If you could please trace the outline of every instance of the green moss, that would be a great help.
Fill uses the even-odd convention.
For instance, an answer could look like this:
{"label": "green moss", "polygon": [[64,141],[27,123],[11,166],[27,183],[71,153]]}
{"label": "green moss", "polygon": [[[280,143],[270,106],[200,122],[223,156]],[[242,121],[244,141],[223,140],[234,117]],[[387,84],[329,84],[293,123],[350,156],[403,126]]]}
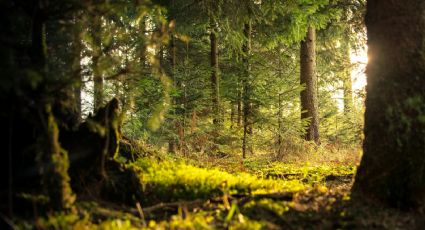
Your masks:
{"label": "green moss", "polygon": [[53,207],[58,210],[71,210],[75,201],[76,197],[73,193],[70,184],[70,178],[68,174],[69,164],[68,154],[65,150],[61,148],[59,141],[59,130],[57,124],[49,106],[48,106],[46,110],[48,115],[47,126],[48,144],[47,142],[48,149],[47,154],[50,156],[47,156],[48,160],[52,165],[52,169],[48,169],[44,176],[44,181],[48,183],[46,184],[48,193],[52,203]]}
{"label": "green moss", "polygon": [[269,193],[287,191],[295,192],[306,188],[303,184],[297,180],[289,180],[281,181],[269,179],[262,179],[247,173],[240,173],[232,174],[216,169],[209,169],[201,168],[186,164],[180,161],[171,161],[167,160],[161,161],[157,161],[145,158],[136,162],[134,166],[141,169],[140,177],[147,194],[150,194],[149,199],[156,197],[156,199],[169,201],[172,200],[189,200],[199,198],[206,198],[218,196],[224,193],[228,193],[232,194],[239,193],[250,194]]}
{"label": "green moss", "polygon": [[413,137],[417,135],[416,133],[419,126],[425,126],[425,101],[422,95],[415,95],[408,98],[399,102],[395,102],[395,105],[386,109],[385,118],[386,122],[388,126],[389,135],[395,137],[396,146],[401,150],[405,151],[405,144]]}

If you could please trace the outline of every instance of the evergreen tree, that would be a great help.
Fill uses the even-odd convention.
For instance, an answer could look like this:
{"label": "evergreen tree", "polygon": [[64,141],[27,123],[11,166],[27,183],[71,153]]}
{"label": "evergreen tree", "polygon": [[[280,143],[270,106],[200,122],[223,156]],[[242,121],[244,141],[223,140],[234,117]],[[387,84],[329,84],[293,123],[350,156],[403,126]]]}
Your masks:
{"label": "evergreen tree", "polygon": [[317,99],[317,87],[316,64],[316,33],[314,28],[310,26],[308,30],[307,34],[305,38],[301,43],[300,58],[301,66],[300,74],[301,84],[305,85],[305,89],[301,93],[301,118],[308,120],[309,124],[306,130],[305,139],[309,141],[315,141],[318,145],[319,141],[318,104]]}
{"label": "evergreen tree", "polygon": [[[369,0],[367,4],[366,24],[368,33],[369,61],[367,68],[367,91],[365,121],[365,127],[364,154],[356,176],[353,193],[358,199],[375,201],[402,208],[423,207],[424,201],[425,177],[419,176],[424,174],[424,134],[425,92],[423,87],[425,79],[424,58],[423,52],[425,21],[423,14],[425,7],[424,2],[418,0],[398,1]],[[397,20],[390,20],[394,15],[398,15]]]}

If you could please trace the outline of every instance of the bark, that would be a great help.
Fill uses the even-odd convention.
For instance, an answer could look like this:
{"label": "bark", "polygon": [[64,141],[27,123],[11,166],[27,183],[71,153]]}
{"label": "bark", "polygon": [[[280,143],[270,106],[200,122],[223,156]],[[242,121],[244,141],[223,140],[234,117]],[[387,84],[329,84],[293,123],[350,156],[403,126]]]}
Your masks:
{"label": "bark", "polygon": [[[59,129],[56,121],[51,109],[51,104],[47,102],[41,102],[45,108],[37,108],[41,115],[40,118],[43,124],[41,128],[45,131],[42,135],[38,137],[38,142],[43,143],[38,157],[36,157],[36,161],[41,172],[41,177],[43,188],[46,193],[49,197],[49,204],[53,210],[72,210],[75,198],[70,185],[70,179],[68,173],[69,162],[67,152],[63,150],[59,142]],[[46,32],[45,28],[47,5],[37,4],[32,24],[32,39],[33,63],[35,68],[44,79],[48,80],[47,69],[47,53]]]}
{"label": "bark", "polygon": [[309,124],[306,130],[305,139],[309,141],[313,141],[319,143],[318,105],[317,98],[317,87],[316,64],[316,44],[315,46],[316,38],[316,33],[314,27],[309,27],[306,37],[301,43],[300,60],[300,79],[301,84],[305,86],[305,89],[301,93],[301,119],[309,119]]}
{"label": "bark", "polygon": [[282,119],[283,115],[282,100],[281,98],[283,94],[279,93],[278,98],[278,151],[277,156],[280,157],[282,153],[282,143],[283,139],[282,134],[283,124]]}
{"label": "bark", "polygon": [[61,146],[59,139],[59,129],[56,121],[49,107],[47,107],[47,123],[46,154],[43,160],[49,164],[42,164],[43,180],[44,188],[49,196],[50,202],[50,206],[55,210],[70,210],[75,211],[73,206],[76,198],[71,188],[70,182],[70,178],[68,174],[69,163],[68,154]]}
{"label": "bark", "polygon": [[140,23],[139,27],[139,31],[141,38],[142,42],[140,42],[139,47],[139,53],[140,57],[139,58],[140,66],[142,71],[146,71],[145,70],[147,66],[146,64],[147,62],[147,44],[146,46],[147,41],[147,37],[145,33],[146,29],[146,25],[147,21],[148,20],[146,16],[144,16]]}
{"label": "bark", "polygon": [[236,105],[232,100],[230,103],[231,112],[230,110],[230,129],[233,129],[235,122],[235,109]]}
{"label": "bark", "polygon": [[357,172],[355,183],[353,189],[353,198],[360,200],[376,201],[400,208],[424,207],[425,203],[425,118],[425,54],[425,18],[423,14],[425,7],[423,0],[369,0],[367,4],[366,24],[368,33],[369,61],[367,68],[367,98],[366,98],[364,154]]}
{"label": "bark", "polygon": [[245,158],[248,150],[252,150],[250,140],[252,132],[252,114],[251,91],[251,66],[250,62],[251,48],[251,40],[252,26],[250,21],[244,25],[244,33],[246,41],[243,47],[244,57],[243,61],[245,70],[244,75],[242,81],[243,92],[242,93],[243,115],[243,133],[242,150],[242,154],[243,158]]}
{"label": "bark", "polygon": [[120,128],[120,116],[119,101],[115,98],[103,107],[99,108],[96,114],[87,118],[85,122],[80,125],[76,131],[71,130],[63,133],[60,141],[68,152],[71,160],[71,172],[72,178],[75,178],[72,184],[85,184],[89,178],[103,179],[107,178],[106,168],[106,162],[114,157],[117,153],[121,133]]}
{"label": "bark", "polygon": [[237,96],[237,126],[240,127],[242,123],[242,90],[239,83],[240,81],[238,78],[238,86],[237,91],[238,89]]}
{"label": "bark", "polygon": [[[115,160],[119,156],[126,158],[129,161],[133,161],[137,156],[132,153],[141,149],[129,140],[121,140],[121,112],[118,99],[114,99],[99,109],[96,114],[87,118],[85,122],[80,125],[76,131],[63,132],[61,136],[60,141],[69,153],[70,163],[70,173],[72,180],[72,188],[79,194],[93,198],[100,198],[111,201],[133,205],[138,200],[142,198],[141,186],[136,172],[130,167],[126,167]],[[147,152],[142,151],[142,155]]]}
{"label": "bark", "polygon": [[[48,4],[42,4],[35,0],[33,17],[30,22],[32,26],[31,35],[32,41],[30,52],[32,70],[36,72],[43,80],[35,89],[23,89],[19,98],[26,94],[31,95],[38,95],[38,97],[32,99],[33,105],[28,105],[23,98],[19,99],[15,102],[16,114],[13,118],[10,130],[15,130],[17,136],[9,135],[11,148],[14,149],[14,156],[10,161],[22,170],[16,171],[11,170],[13,177],[18,181],[16,192],[28,192],[35,189],[40,189],[40,184],[44,194],[48,195],[49,199],[48,206],[54,210],[61,210],[65,211],[73,209],[75,197],[71,189],[68,171],[69,162],[67,152],[63,150],[59,140],[59,132],[58,123],[53,113],[52,106],[63,102],[63,92],[58,92],[53,99],[49,94],[49,88],[55,87],[57,83],[52,83],[49,78],[47,63],[46,25]],[[29,118],[31,114],[38,114],[34,120]],[[25,184],[34,184],[33,189]],[[32,133],[28,136],[22,134],[27,132]],[[26,112],[21,107],[28,109]],[[19,144],[15,142],[19,140]],[[70,92],[64,89],[63,91]]]}
{"label": "bark", "polygon": [[[177,51],[176,40],[175,36],[172,32],[171,37],[171,45],[170,43],[171,58],[170,63],[171,61],[171,73],[173,81],[173,84],[174,88],[177,88],[178,82],[177,84],[176,73],[176,53]],[[173,153],[177,152],[176,151],[176,147],[177,139],[174,137],[170,137],[168,141],[168,152]],[[175,111],[173,112],[174,118],[170,118],[172,126],[171,129],[174,128],[176,131],[179,127],[178,122],[179,124],[178,118],[175,117],[176,113]],[[173,96],[173,102],[172,102],[175,108],[177,105],[177,98]]]}
{"label": "bark", "polygon": [[[32,40],[31,44],[30,55],[31,61],[35,69],[43,74],[45,74],[47,64],[46,61],[47,52],[46,47],[46,36],[45,19],[46,21],[45,9],[41,9],[40,5],[35,7],[33,19],[32,24],[31,38]],[[37,4],[39,4],[37,0]]]}

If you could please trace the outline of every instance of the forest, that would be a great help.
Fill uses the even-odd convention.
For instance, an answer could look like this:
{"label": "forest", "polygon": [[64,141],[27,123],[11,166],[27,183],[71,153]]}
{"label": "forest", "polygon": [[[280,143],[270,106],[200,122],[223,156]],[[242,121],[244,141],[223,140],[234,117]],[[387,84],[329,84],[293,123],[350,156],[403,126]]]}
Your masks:
{"label": "forest", "polygon": [[1,146],[0,229],[100,229],[423,229],[425,223],[425,3],[421,0],[46,0],[0,0],[0,107]]}

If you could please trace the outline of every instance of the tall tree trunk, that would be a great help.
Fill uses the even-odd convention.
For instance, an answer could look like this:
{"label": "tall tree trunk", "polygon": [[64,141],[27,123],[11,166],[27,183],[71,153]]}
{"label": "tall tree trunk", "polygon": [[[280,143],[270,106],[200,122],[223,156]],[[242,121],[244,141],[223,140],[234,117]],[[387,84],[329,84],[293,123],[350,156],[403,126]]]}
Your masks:
{"label": "tall tree trunk", "polygon": [[243,116],[242,107],[242,90],[240,84],[240,79],[238,79],[237,92],[237,126],[240,127],[242,123],[242,114]]}
{"label": "tall tree trunk", "polygon": [[282,118],[283,114],[282,101],[282,95],[283,94],[279,93],[278,98],[278,151],[277,156],[280,157],[282,153],[282,143],[283,139],[282,135],[283,123]]}
{"label": "tall tree trunk", "polygon": [[[62,149],[59,142],[59,130],[53,114],[51,110],[51,104],[47,102],[43,102],[42,107],[38,109],[41,115],[40,118],[43,125],[42,130],[44,135],[39,136],[38,139],[42,144],[40,158],[36,156],[42,176],[42,182],[45,191],[48,195],[50,199],[49,205],[55,210],[72,210],[75,199],[75,196],[72,191],[70,184],[70,179],[68,174],[69,162],[67,152]],[[42,8],[47,5],[37,4],[32,24],[32,49],[34,57],[33,63],[40,74],[48,83],[47,66],[47,49],[45,24],[46,16],[46,9]]]}
{"label": "tall tree trunk", "polygon": [[367,98],[366,98],[364,154],[358,171],[353,189],[353,197],[357,199],[377,201],[397,207],[406,208],[425,206],[425,91],[424,87],[425,83],[425,19],[424,15],[425,7],[423,0],[397,0],[393,1],[381,0],[368,0],[367,5],[366,24],[368,33],[369,61],[367,68]]}
{"label": "tall tree trunk", "polygon": [[305,139],[309,141],[313,141],[319,143],[318,105],[317,98],[317,87],[316,64],[316,33],[314,28],[310,26],[307,33],[306,38],[301,42],[300,59],[300,80],[301,84],[305,86],[305,89],[301,91],[301,119],[309,119],[309,124],[306,130]]}
{"label": "tall tree trunk", "polygon": [[212,95],[211,93],[212,102],[213,120],[213,124],[216,126],[217,130],[221,119],[220,118],[220,107],[219,84],[219,68],[218,47],[217,34],[217,30],[215,22],[211,22],[210,43],[210,53],[211,75],[211,87]]}
{"label": "tall tree trunk", "polygon": [[353,107],[353,103],[352,84],[351,71],[350,50],[350,45],[349,38],[347,37],[342,41],[343,57],[344,68],[343,77],[343,94],[344,110],[344,114],[349,115],[351,111],[352,113]]}
{"label": "tall tree trunk", "polygon": [[243,91],[242,93],[243,115],[243,133],[242,150],[242,154],[243,158],[246,158],[247,150],[251,149],[250,136],[252,132],[252,116],[251,112],[252,108],[251,97],[251,66],[250,62],[251,48],[251,36],[252,26],[250,21],[244,25],[244,33],[246,41],[243,47],[244,57],[243,61],[245,70],[244,69],[244,74],[242,82]]}
{"label": "tall tree trunk", "polygon": [[102,71],[100,68],[100,63],[99,63],[101,56],[102,52],[101,41],[101,19],[99,15],[94,15],[92,19],[92,28],[91,34],[93,42],[92,53],[93,51],[92,60],[92,72],[94,84],[94,109],[95,113],[102,105],[104,100],[104,94],[103,90],[104,86],[104,80],[102,75]]}
{"label": "tall tree trunk", "polygon": [[[176,89],[178,85],[175,72],[176,70],[176,53],[177,49],[176,44],[176,40],[174,34],[171,34],[171,42],[170,46],[171,56],[171,73],[173,81],[173,87]],[[175,137],[170,137],[168,141],[168,152],[173,153],[177,152],[176,151],[176,143],[177,141]],[[172,122],[171,122],[176,130],[179,128],[179,123],[175,110],[173,111],[174,118],[171,118]],[[172,102],[175,108],[177,105],[177,98],[173,96],[173,102]]]}
{"label": "tall tree trunk", "polygon": [[71,188],[70,179],[68,172],[70,162],[69,161],[67,152],[63,150],[59,141],[59,128],[49,106],[46,109],[47,123],[47,127],[46,131],[47,135],[46,140],[46,154],[44,157],[43,161],[48,163],[46,167],[46,163],[42,166],[43,176],[43,183],[49,196],[51,207],[55,210],[68,210],[75,211],[73,206],[76,198]]}
{"label": "tall tree trunk", "polygon": [[236,106],[235,102],[231,101],[230,104],[230,129],[233,129],[235,122],[235,110]]}
{"label": "tall tree trunk", "polygon": [[140,67],[142,71],[145,71],[146,67],[147,59],[147,37],[145,33],[146,31],[146,24],[148,19],[147,16],[145,16],[141,19],[139,27],[139,33],[141,38],[141,42],[139,42],[139,57]]}

